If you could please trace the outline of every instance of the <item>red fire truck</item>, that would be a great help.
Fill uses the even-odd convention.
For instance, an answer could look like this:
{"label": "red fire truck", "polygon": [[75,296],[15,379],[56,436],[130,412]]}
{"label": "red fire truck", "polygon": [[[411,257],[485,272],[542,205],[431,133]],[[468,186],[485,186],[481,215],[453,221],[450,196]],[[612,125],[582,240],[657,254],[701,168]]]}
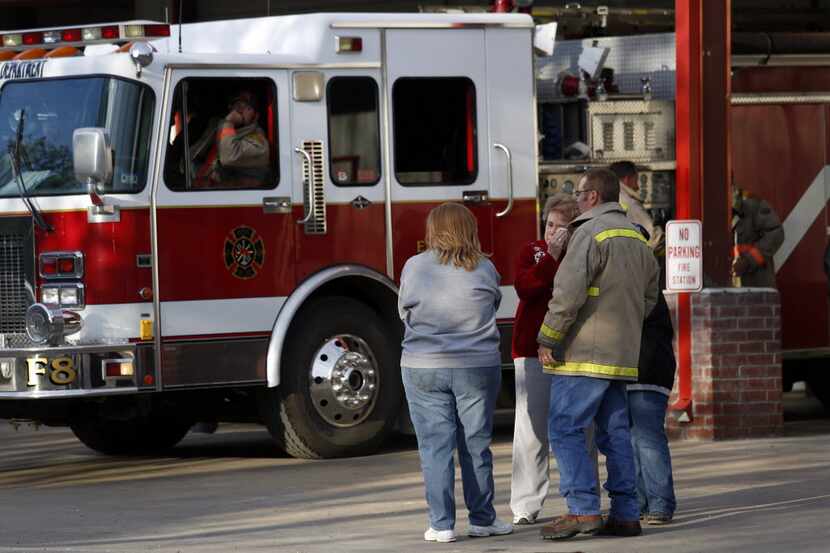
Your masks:
{"label": "red fire truck", "polygon": [[[531,18],[520,14],[439,15],[327,14],[190,24],[177,27],[147,22],[0,32],[0,416],[68,426],[83,443],[100,452],[119,453],[166,448],[180,441],[195,421],[260,419],[290,455],[313,458],[360,454],[374,449],[400,418],[403,404],[399,368],[400,325],[395,282],[405,260],[422,248],[426,213],[442,201],[462,201],[477,215],[482,243],[501,271],[504,297],[498,318],[508,322],[515,310],[513,259],[517,246],[536,236],[537,175]],[[253,173],[232,171],[217,156],[215,134],[239,97],[253,108],[268,164]]]}

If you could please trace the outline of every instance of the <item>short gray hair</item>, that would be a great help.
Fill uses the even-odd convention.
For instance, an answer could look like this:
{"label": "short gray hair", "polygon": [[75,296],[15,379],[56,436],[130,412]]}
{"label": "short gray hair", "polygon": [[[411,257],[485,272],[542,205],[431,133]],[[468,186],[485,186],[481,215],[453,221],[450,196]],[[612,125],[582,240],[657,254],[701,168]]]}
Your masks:
{"label": "short gray hair", "polygon": [[620,189],[619,179],[615,173],[607,169],[601,168],[588,170],[584,175],[586,189],[597,191],[601,199],[600,203],[615,202],[619,201]]}
{"label": "short gray hair", "polygon": [[549,197],[545,203],[542,214],[542,222],[545,223],[551,210],[561,213],[570,221],[574,219],[579,213],[578,205],[572,195],[559,192]]}

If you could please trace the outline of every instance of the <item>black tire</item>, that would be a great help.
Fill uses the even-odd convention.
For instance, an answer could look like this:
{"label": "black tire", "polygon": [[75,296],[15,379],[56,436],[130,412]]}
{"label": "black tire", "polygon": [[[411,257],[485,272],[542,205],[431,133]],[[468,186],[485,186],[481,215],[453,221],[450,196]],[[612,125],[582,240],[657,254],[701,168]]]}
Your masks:
{"label": "black tire", "polygon": [[[315,300],[304,308],[290,329],[282,359],[280,385],[263,394],[261,414],[271,433],[281,448],[294,457],[312,459],[366,455],[376,450],[393,427],[400,412],[403,395],[400,370],[400,328],[383,320],[375,311],[363,303],[352,298],[333,296]],[[324,379],[312,378],[312,364],[326,358],[321,349],[341,337],[345,340],[359,340],[369,351],[363,358],[373,360],[375,386],[365,407],[353,411],[338,402],[324,403],[319,394]],[[367,381],[360,377],[354,384],[362,384],[355,393],[365,390]],[[359,365],[368,376],[366,365]],[[338,424],[333,417],[343,417]]]}
{"label": "black tire", "polygon": [[70,428],[77,438],[88,447],[98,452],[110,455],[135,455],[155,453],[172,448],[182,440],[192,425],[192,421],[165,418],[143,417],[135,419],[123,421],[102,419],[84,418],[70,424]]}

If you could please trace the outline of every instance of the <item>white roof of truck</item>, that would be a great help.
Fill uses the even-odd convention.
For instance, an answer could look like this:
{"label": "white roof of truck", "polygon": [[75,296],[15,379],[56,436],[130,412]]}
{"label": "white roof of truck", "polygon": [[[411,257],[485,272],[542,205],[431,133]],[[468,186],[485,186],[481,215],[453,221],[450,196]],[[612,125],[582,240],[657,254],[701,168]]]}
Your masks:
{"label": "white roof of truck", "polygon": [[[473,29],[505,29],[521,32],[533,31],[534,25],[531,17],[524,14],[509,14],[335,13],[310,14],[190,23],[181,26],[181,53],[179,53],[179,25],[169,25],[170,36],[163,38],[141,38],[151,42],[158,54],[144,73],[155,74],[164,66],[175,65],[268,67],[377,66],[381,61],[381,31],[396,32],[407,30],[422,33],[425,45],[436,40],[436,33],[463,32]],[[91,41],[84,56],[72,56],[13,63],[39,63],[43,78],[102,72],[133,77],[135,69],[127,54],[99,55],[113,52],[117,45],[128,41],[123,30],[130,25],[166,25],[154,22],[133,21],[129,22],[96,24],[91,27],[120,27],[120,40],[108,41],[99,39]],[[335,37],[363,39],[360,52],[337,52]],[[36,29],[17,33],[43,33],[49,29]],[[72,45],[83,46],[83,42]]]}
{"label": "white roof of truck", "polygon": [[[344,55],[336,57],[334,36],[351,36],[364,38],[364,55],[350,58],[378,59],[377,40],[365,41],[378,35],[378,29],[455,29],[488,27],[533,28],[533,20],[525,14],[436,14],[320,13],[182,24],[182,53],[186,55],[201,54],[269,54],[292,59],[318,63],[328,61],[344,61]],[[178,53],[179,25],[171,25],[171,37],[152,42],[161,53]]]}

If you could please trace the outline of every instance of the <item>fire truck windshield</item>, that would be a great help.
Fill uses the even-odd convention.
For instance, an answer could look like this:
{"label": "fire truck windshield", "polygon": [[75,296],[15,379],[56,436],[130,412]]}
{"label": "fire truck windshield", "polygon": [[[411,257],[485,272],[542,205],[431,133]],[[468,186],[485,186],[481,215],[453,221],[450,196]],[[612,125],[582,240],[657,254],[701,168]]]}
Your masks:
{"label": "fire truck windshield", "polygon": [[19,119],[25,113],[25,124],[21,142],[20,169],[28,196],[44,196],[86,194],[86,186],[75,179],[73,166],[72,141],[74,130],[83,127],[104,127],[110,131],[113,150],[113,179],[99,188],[105,193],[136,193],[145,188],[154,102],[153,92],[147,87],[133,82],[107,77],[80,78],[7,82],[0,91],[0,197],[17,197],[20,193],[14,174],[13,156]]}

